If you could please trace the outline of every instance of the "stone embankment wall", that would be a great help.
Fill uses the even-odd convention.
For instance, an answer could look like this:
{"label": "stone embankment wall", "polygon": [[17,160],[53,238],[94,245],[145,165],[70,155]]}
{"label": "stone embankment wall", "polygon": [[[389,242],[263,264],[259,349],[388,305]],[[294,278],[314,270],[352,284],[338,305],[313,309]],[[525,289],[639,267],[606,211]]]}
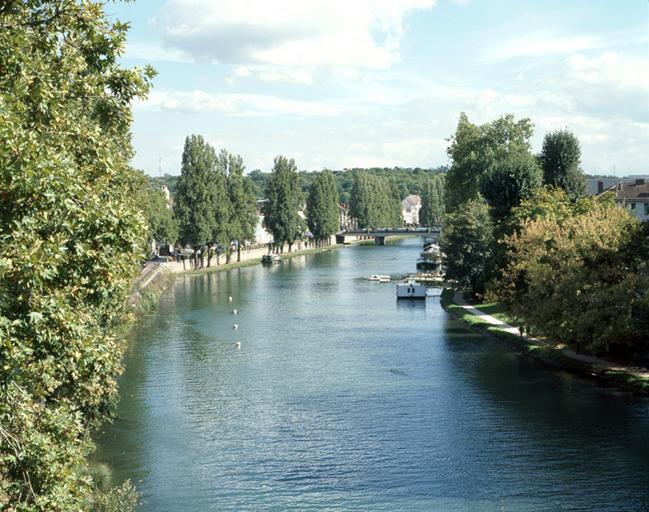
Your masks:
{"label": "stone embankment wall", "polygon": [[[169,272],[177,273],[195,270],[193,257],[182,261],[177,261],[161,263],[159,266]],[[268,246],[261,246],[241,251],[240,263],[256,260],[261,260],[262,256],[269,253]],[[317,248],[314,242],[304,241],[296,241],[293,245],[289,254],[289,244],[285,244],[282,251],[273,251],[279,254],[288,255],[302,251],[309,250]],[[226,264],[226,258],[222,254],[217,263],[217,256],[213,256],[211,262],[211,268],[217,268]],[[202,265],[199,260],[198,269],[203,269],[207,268],[207,258],[203,258]],[[230,264],[239,263],[236,253],[232,254]],[[330,240],[330,245],[336,245],[336,239],[333,235]]]}

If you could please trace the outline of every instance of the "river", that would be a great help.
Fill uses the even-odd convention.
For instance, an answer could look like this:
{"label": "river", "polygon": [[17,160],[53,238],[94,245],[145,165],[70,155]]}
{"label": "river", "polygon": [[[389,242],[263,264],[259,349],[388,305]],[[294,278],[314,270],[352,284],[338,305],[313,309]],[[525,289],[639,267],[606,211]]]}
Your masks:
{"label": "river", "polygon": [[551,370],[465,329],[446,314],[435,297],[423,302],[396,302],[393,284],[369,282],[363,278],[372,273],[396,273],[412,271],[422,242],[410,238],[386,247],[358,246],[289,259],[271,267],[254,266],[201,276],[179,277],[161,301],[157,312],[142,320],[134,330],[121,382],[117,421],[100,436],[98,457],[113,466],[117,480],[131,479],[142,493],[142,512],[255,510],[454,511],[649,511],[649,402],[562,372]]}

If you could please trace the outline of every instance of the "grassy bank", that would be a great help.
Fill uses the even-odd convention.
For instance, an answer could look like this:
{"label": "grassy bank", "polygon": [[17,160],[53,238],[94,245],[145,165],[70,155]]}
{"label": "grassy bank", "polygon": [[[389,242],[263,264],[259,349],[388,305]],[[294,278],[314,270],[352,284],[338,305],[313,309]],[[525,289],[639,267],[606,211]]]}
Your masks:
{"label": "grassy bank", "polygon": [[[649,394],[649,378],[637,371],[621,366],[613,368],[603,365],[586,362],[567,355],[564,351],[565,345],[544,340],[535,341],[504,331],[501,327],[490,324],[454,302],[454,290],[444,288],[441,298],[441,304],[451,315],[466,324],[469,328],[491,338],[504,343],[509,347],[518,352],[534,358],[550,366],[591,378],[595,378],[601,382],[643,394]],[[496,303],[477,303],[472,306],[505,322],[517,326],[502,305]]]}

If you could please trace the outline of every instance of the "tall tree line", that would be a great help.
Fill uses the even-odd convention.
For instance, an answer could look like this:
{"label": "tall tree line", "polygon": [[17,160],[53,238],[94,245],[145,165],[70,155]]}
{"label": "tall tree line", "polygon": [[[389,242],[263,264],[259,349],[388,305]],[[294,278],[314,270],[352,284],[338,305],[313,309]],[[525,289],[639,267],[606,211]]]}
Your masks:
{"label": "tall tree line", "polygon": [[256,211],[256,201],[250,181],[244,174],[245,169],[242,158],[223,150],[217,155],[213,147],[199,135],[191,135],[186,138],[182,157],[181,174],[177,185],[174,208],[179,227],[179,240],[181,244],[191,246],[195,252],[195,266],[203,265],[203,256],[207,255],[207,265],[211,267],[211,262],[215,252],[218,259],[223,252],[228,263],[234,250],[240,256],[240,249],[245,240],[253,240],[257,220]]}
{"label": "tall tree line", "polygon": [[324,170],[316,178],[310,188],[306,204],[306,214],[308,227],[318,245],[328,244],[331,236],[337,232],[339,227],[339,195],[337,186],[333,174],[329,171]]}
{"label": "tall tree line", "polygon": [[403,226],[403,219],[401,213],[401,200],[399,190],[393,180],[368,173],[360,172],[355,175],[354,182],[350,197],[350,213],[357,220],[359,228],[364,229],[368,228],[393,227]]}

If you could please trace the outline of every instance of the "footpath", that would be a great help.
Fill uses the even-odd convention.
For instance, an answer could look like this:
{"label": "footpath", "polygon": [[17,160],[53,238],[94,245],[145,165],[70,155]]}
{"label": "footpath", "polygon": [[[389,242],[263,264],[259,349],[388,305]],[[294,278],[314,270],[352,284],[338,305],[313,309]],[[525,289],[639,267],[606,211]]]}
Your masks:
{"label": "footpath", "polygon": [[649,369],[644,367],[623,365],[594,356],[577,353],[573,350],[559,344],[552,343],[530,336],[521,334],[519,328],[509,324],[467,303],[462,292],[457,290],[453,292],[452,301],[443,301],[443,306],[452,314],[462,320],[475,330],[491,335],[505,342],[513,348],[552,366],[597,379],[605,383],[644,394],[649,394]]}

